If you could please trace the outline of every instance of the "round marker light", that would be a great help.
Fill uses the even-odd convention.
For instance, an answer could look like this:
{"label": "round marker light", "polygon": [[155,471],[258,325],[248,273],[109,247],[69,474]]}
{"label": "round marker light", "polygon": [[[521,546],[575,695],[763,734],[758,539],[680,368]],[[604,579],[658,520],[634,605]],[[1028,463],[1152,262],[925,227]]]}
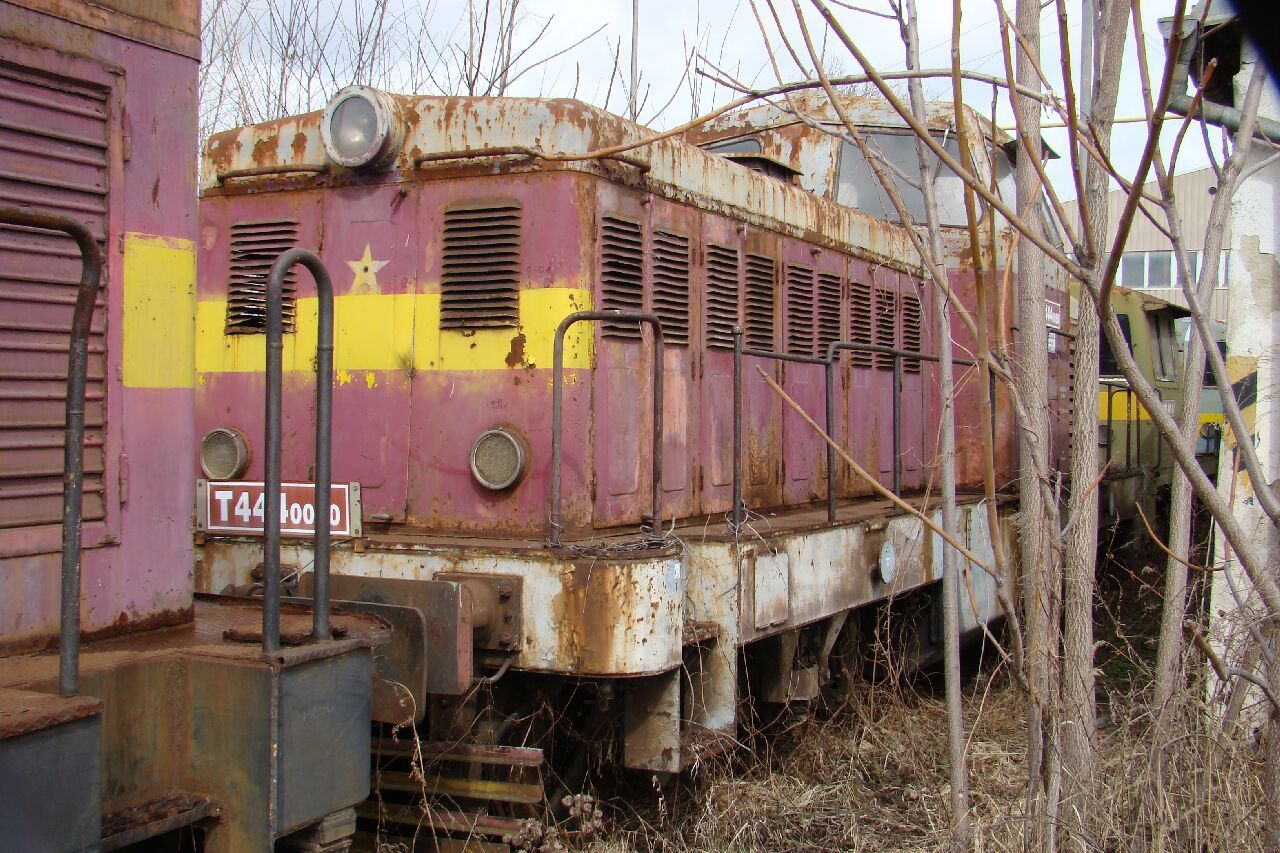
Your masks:
{"label": "round marker light", "polygon": [[347,168],[378,167],[388,164],[399,151],[404,136],[392,99],[381,91],[365,86],[350,86],[339,91],[326,108],[321,125],[321,135],[327,155],[335,162]]}
{"label": "round marker light", "polygon": [[512,433],[502,428],[495,428],[482,433],[473,445],[470,456],[471,471],[478,482],[487,489],[498,491],[508,488],[517,482],[524,471],[526,456],[522,442]]}
{"label": "round marker light", "polygon": [[205,477],[211,480],[234,480],[244,475],[249,463],[249,456],[247,442],[239,431],[228,428],[215,428],[207,433],[201,440],[200,451],[200,464]]}

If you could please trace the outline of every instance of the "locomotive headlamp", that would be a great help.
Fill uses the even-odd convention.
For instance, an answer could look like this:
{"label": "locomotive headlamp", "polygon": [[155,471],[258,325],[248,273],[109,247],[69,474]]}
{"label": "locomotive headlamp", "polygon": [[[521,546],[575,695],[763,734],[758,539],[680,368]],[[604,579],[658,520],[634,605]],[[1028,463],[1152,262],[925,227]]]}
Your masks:
{"label": "locomotive headlamp", "polygon": [[365,86],[350,86],[339,91],[326,107],[321,125],[321,135],[327,155],[335,162],[347,168],[375,168],[385,165],[393,159],[399,151],[403,138],[403,130],[391,98],[381,91]]}
{"label": "locomotive headlamp", "polygon": [[248,443],[238,430],[227,428],[216,428],[211,430],[202,438],[200,446],[200,467],[209,480],[234,480],[244,475],[249,463]]}
{"label": "locomotive headlamp", "polygon": [[526,455],[523,444],[518,437],[506,429],[500,427],[486,431],[479,436],[471,449],[470,466],[474,477],[485,488],[496,491],[505,489],[516,483],[524,472]]}

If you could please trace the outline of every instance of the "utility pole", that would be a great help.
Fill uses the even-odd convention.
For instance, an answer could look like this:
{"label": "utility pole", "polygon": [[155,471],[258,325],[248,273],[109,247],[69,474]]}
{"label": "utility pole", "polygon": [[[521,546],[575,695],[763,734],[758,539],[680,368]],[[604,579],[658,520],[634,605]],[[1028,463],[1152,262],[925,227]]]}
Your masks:
{"label": "utility pole", "polygon": [[638,33],[639,11],[639,0],[632,0],[632,12],[631,57],[629,103],[629,118],[634,123],[638,121]]}

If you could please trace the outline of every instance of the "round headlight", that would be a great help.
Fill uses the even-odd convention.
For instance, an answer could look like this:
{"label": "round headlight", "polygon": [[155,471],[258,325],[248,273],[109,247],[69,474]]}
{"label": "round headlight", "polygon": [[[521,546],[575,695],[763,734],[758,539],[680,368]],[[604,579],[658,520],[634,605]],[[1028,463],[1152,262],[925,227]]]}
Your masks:
{"label": "round headlight", "polygon": [[474,477],[485,488],[496,491],[508,488],[517,482],[524,471],[526,456],[522,442],[512,433],[502,428],[495,428],[482,433],[473,445],[470,456],[470,465]]}
{"label": "round headlight", "polygon": [[347,168],[376,167],[384,165],[394,158],[399,151],[403,134],[392,99],[381,91],[364,86],[352,86],[343,89],[331,100],[325,111],[321,125],[322,140],[327,154],[334,162]]}
{"label": "round headlight", "polygon": [[242,476],[248,468],[249,460],[248,445],[242,434],[237,430],[229,428],[216,428],[211,430],[202,438],[200,448],[200,464],[205,477],[211,480],[233,480]]}

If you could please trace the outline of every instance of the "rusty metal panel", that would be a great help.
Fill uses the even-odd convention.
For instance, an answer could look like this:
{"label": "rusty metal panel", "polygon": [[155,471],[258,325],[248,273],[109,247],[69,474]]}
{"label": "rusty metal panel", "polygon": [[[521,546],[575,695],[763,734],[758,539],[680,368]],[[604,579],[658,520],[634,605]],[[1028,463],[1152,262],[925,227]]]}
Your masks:
{"label": "rusty metal panel", "polygon": [[744,560],[752,580],[753,628],[761,630],[785,623],[790,615],[790,554],[784,550],[778,550],[770,545],[761,545],[747,550]]}
{"label": "rusty metal panel", "polygon": [[[80,253],[68,237],[32,229],[0,225],[0,528],[18,528],[61,522],[64,413],[71,316],[80,275]],[[85,224],[94,236],[105,241],[107,228],[109,90],[0,63],[0,149],[7,151],[0,169],[0,201],[69,215]],[[107,311],[102,297],[91,329],[86,397],[86,429],[84,521],[99,521],[105,517],[106,345]]]}
{"label": "rusty metal panel", "polygon": [[698,298],[701,287],[697,258],[700,247],[701,215],[697,209],[655,198],[649,206],[652,240],[650,305],[662,323],[665,343],[663,391],[664,395],[663,428],[662,515],[664,519],[689,517],[700,511],[700,496],[697,489],[698,463],[708,449],[701,443],[697,407],[691,402],[699,398],[701,379],[697,373],[699,323]]}
{"label": "rusty metal panel", "polygon": [[[31,851],[78,851],[98,849],[102,803],[100,757],[101,717],[97,712],[62,721],[11,737],[0,737],[0,778],[4,792],[0,799],[0,838],[5,849]],[[0,711],[16,691],[0,691]]]}
{"label": "rusty metal panel", "polygon": [[192,59],[199,60],[201,48],[199,36],[200,19],[199,0],[95,0],[91,4],[74,0],[6,0],[19,6],[38,11],[96,30],[115,34],[128,39],[179,53]]}
{"label": "rusty metal panel", "polygon": [[681,771],[681,672],[677,670],[659,676],[638,680],[628,685],[624,699],[624,746],[623,765],[630,769],[674,773]]}
{"label": "rusty metal panel", "polygon": [[369,653],[358,652],[319,659],[285,668],[279,674],[279,768],[277,817],[273,829],[277,837],[365,800],[369,792],[371,743],[370,712],[370,685],[373,667]]}

